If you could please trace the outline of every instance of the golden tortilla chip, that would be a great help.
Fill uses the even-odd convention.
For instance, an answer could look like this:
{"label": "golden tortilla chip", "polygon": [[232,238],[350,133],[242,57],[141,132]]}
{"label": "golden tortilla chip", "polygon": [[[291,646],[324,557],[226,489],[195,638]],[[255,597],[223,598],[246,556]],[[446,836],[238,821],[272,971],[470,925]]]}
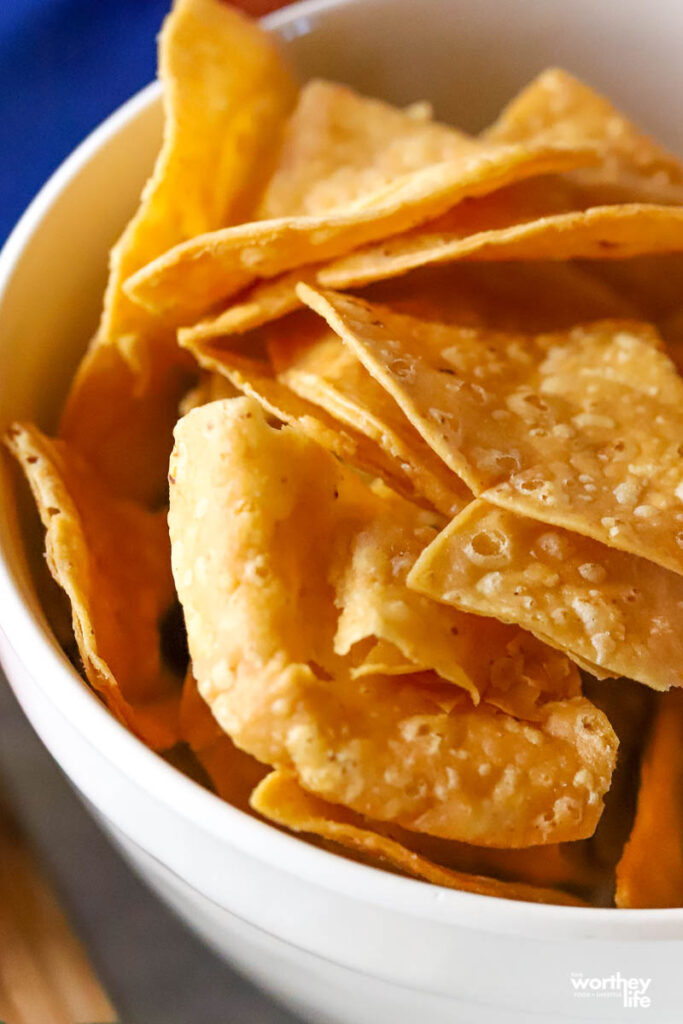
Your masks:
{"label": "golden tortilla chip", "polygon": [[346,86],[314,79],[302,87],[296,108],[287,126],[277,165],[257,210],[257,219],[271,219],[296,215],[315,216],[366,199],[404,175],[444,161],[457,160],[479,152],[482,144],[448,126],[432,122],[413,108],[401,110],[379,100],[362,96]]}
{"label": "golden tortilla chip", "polygon": [[180,738],[187,743],[206,772],[217,794],[223,799],[242,810],[249,810],[249,800],[251,793],[267,772],[263,765],[236,747],[219,726],[206,703],[199,694],[191,669],[186,676],[180,705],[179,726]]}
{"label": "golden tortilla chip", "polygon": [[[543,72],[514,98],[483,136],[487,140],[509,143],[529,142],[540,138],[570,147],[589,139],[599,148],[601,159],[597,169],[566,176],[568,181],[596,197],[639,198],[645,201],[683,203],[683,168],[679,160],[643,133],[627,119],[606,99],[562,69],[552,68]],[[613,191],[616,185],[621,185],[621,191]]]}
{"label": "golden tortilla chip", "polygon": [[[335,586],[335,602],[340,611],[333,647],[337,655],[349,654],[357,643],[373,636],[394,646],[416,670],[433,669],[441,678],[464,687],[478,704],[480,695],[489,703],[526,721],[543,719],[543,700],[568,698],[581,694],[579,676],[566,659],[531,637],[491,619],[452,612],[447,618],[432,600],[419,600],[406,586],[407,573],[439,527],[430,516],[399,498],[379,483],[372,488],[383,505],[341,553],[341,565],[332,564],[329,575]],[[362,665],[364,675],[367,668],[382,652],[374,651]]]}
{"label": "golden tortilla chip", "polygon": [[413,493],[424,498],[446,516],[452,517],[471,500],[471,492],[428,446],[393,400],[365,369],[356,357],[320,319],[307,313],[305,318],[293,318],[270,336],[268,348],[278,379],[303,399],[325,410],[346,426],[374,441],[397,467],[388,479],[398,475],[408,477]]}
{"label": "golden tortilla chip", "polygon": [[280,381],[266,360],[250,359],[221,346],[209,344],[198,344],[191,348],[199,364],[205,369],[222,376],[240,392],[257,400],[268,414],[284,423],[294,425],[306,435],[345,462],[362,472],[381,477],[406,497],[417,498],[411,480],[383,451],[375,441],[349,426],[344,427],[324,409],[301,397]]}
{"label": "golden tortilla chip", "polygon": [[639,204],[604,205],[552,214],[541,202],[534,213],[515,203],[515,196],[501,196],[502,191],[474,202],[470,208],[462,204],[437,221],[377,245],[360,249],[321,268],[315,277],[320,286],[344,289],[403,274],[415,268],[461,260],[520,260],[623,259],[647,254],[683,250],[683,207]]}
{"label": "golden tortilla chip", "polygon": [[654,564],[557,527],[551,527],[478,499],[459,515],[422,554],[408,576],[408,585],[435,599],[476,614],[495,616],[506,622],[516,623],[585,665],[596,675],[624,675],[660,690],[683,685],[683,638],[678,624],[683,603],[683,580],[679,575]]}
{"label": "golden tortilla chip", "polygon": [[271,39],[258,26],[219,0],[178,0],[161,33],[159,51],[160,74],[164,88],[166,122],[163,146],[137,211],[111,253],[109,281],[100,326],[74,382],[61,420],[60,435],[91,460],[115,492],[154,505],[163,491],[178,401],[186,388],[190,360],[176,345],[174,331],[129,299],[121,288],[125,278],[180,241],[243,219],[251,211],[271,166],[273,142],[294,99],[294,87]]}
{"label": "golden tortilla chip", "polygon": [[625,908],[659,908],[683,906],[683,693],[672,692],[658,698],[655,718],[643,758],[635,821],[617,869],[616,905]]}
{"label": "golden tortilla chip", "polygon": [[320,313],[396,401],[427,442],[478,496],[546,522],[568,528],[683,574],[683,382],[649,324],[606,321],[577,326],[569,331],[535,335],[435,325],[338,293],[316,291],[302,284],[299,292],[308,305]]}
{"label": "golden tortilla chip", "polygon": [[538,723],[522,723],[484,703],[475,709],[466,693],[434,676],[352,679],[349,662],[333,651],[337,620],[330,566],[338,570],[355,539],[384,508],[378,496],[320,447],[290,428],[270,429],[256,401],[237,399],[197,408],[178,424],[172,467],[170,523],[174,572],[185,614],[197,686],[218,721],[239,747],[271,766],[296,770],[303,784],[329,800],[381,820],[393,821],[410,829],[487,845],[516,847],[584,837],[594,832],[615,759],[616,739],[605,717],[582,697],[546,703]]}
{"label": "golden tortilla chip", "polygon": [[328,260],[374,240],[397,234],[437,217],[467,197],[486,194],[513,182],[592,162],[592,150],[567,150],[540,146],[502,147],[492,146],[404,174],[361,200],[312,216],[300,215],[259,221],[206,234],[179,245],[152,262],[129,278],[125,286],[128,296],[148,309],[163,315],[172,315],[179,324],[188,323],[223,299],[237,293],[256,277],[274,277],[296,266]]}
{"label": "golden tortilla chip", "polygon": [[32,424],[14,424],[6,436],[6,444],[17,459],[30,483],[46,533],[46,556],[51,573],[70,599],[74,632],[88,681],[118,719],[155,749],[165,749],[176,743],[180,681],[162,662],[160,622],[175,600],[165,513],[152,514],[130,502],[111,499],[88,466],[64,442],[47,440]]}
{"label": "golden tortilla chip", "polygon": [[[394,309],[431,320],[464,324],[483,324],[501,329],[535,331],[560,329],[584,321],[605,318],[626,318],[638,315],[638,308],[594,274],[573,264],[541,261],[532,263],[477,264],[463,263],[438,265],[414,271],[404,277],[371,285],[361,294],[369,300],[389,304]],[[180,343],[191,349],[197,342],[245,332],[282,317],[303,305],[296,291],[297,283],[317,284],[318,264],[285,274],[273,280],[258,283],[221,313],[179,331]]]}
{"label": "golden tortilla chip", "polygon": [[545,889],[520,883],[502,882],[496,879],[456,871],[442,867],[411,851],[396,841],[372,830],[372,823],[345,809],[327,802],[303,790],[294,775],[283,771],[276,771],[267,776],[252,793],[251,802],[253,809],[275,823],[291,830],[311,834],[356,852],[371,861],[378,861],[400,871],[436,885],[463,891],[502,898],[552,904],[583,906],[585,902],[555,889]]}

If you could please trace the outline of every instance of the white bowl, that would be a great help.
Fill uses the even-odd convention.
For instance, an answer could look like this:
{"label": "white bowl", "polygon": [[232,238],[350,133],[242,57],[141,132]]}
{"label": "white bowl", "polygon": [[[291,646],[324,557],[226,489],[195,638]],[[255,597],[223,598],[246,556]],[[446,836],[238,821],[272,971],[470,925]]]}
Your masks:
{"label": "white bowl", "polygon": [[[42,740],[140,873],[212,946],[312,1021],[341,1024],[492,1021],[623,1020],[623,1000],[597,991],[603,977],[649,978],[650,1009],[630,1009],[626,1019],[680,1021],[683,1008],[678,966],[683,940],[683,911],[621,911],[549,907],[509,902],[440,889],[344,860],[241,814],[175,771],[128,734],[103,708],[68,663],[48,629],[35,592],[27,558],[25,496],[9,463],[2,462],[0,483],[0,653],[12,686]],[[671,145],[683,150],[683,125],[675,98],[683,94],[683,62],[680,57],[683,10],[677,0],[645,4],[638,0],[505,0],[311,0],[266,19],[265,25],[283,39],[303,77],[315,74],[339,79],[401,103],[424,97],[435,100],[437,113],[469,128],[479,128],[519,86],[548,64],[561,64],[608,92]],[[104,281],[107,250],[132,210],[160,139],[159,89],[155,84],[139,94],[99,128],[60,168],[24,215],[0,258],[0,426],[15,417],[30,417],[51,428],[69,378],[95,324]],[[577,974],[594,984],[581,999],[574,993]]]}

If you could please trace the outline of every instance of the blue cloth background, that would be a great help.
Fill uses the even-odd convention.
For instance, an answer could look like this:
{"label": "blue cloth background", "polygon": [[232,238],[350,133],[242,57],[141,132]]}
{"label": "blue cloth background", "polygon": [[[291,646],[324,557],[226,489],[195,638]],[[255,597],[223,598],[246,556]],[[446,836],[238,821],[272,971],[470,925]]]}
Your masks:
{"label": "blue cloth background", "polygon": [[80,141],[108,114],[154,77],[156,68],[156,36],[171,0],[0,0],[0,238],[0,244],[48,176]]}

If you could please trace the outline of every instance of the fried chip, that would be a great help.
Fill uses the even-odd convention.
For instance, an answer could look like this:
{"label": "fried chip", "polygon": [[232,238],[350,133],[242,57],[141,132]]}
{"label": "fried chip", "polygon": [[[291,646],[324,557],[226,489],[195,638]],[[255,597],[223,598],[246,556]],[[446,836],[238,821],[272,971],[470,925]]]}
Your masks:
{"label": "fried chip", "polygon": [[645,254],[683,250],[683,207],[637,204],[605,205],[553,214],[541,205],[535,216],[516,204],[514,198],[496,194],[474,202],[470,207],[461,205],[437,221],[377,245],[363,248],[320,269],[315,277],[320,286],[344,289],[403,274],[415,268],[461,260],[519,260],[624,259]]}
{"label": "fried chip", "polygon": [[372,519],[379,497],[324,450],[290,428],[270,429],[257,402],[237,399],[197,408],[178,424],[172,470],[170,523],[174,573],[185,612],[191,654],[199,688],[218,721],[239,747],[271,766],[296,770],[304,785],[329,800],[381,820],[393,821],[414,830],[494,846],[517,847],[585,837],[594,831],[615,758],[617,741],[605,717],[583,698],[548,702],[538,723],[522,723],[484,703],[474,709],[465,692],[433,677],[350,678],[349,664],[332,650],[337,616],[328,572]]}
{"label": "fried chip", "polygon": [[31,424],[14,424],[7,433],[6,443],[20,464],[30,484],[46,533],[46,554],[50,571],[70,599],[74,632],[88,681],[118,719],[155,749],[167,749],[176,741],[180,682],[162,662],[160,620],[176,599],[170,569],[169,544],[164,513],[152,514],[125,500],[112,501],[89,467],[64,442],[48,440]]}
{"label": "fried chip", "polygon": [[568,331],[534,335],[437,325],[397,314],[346,295],[316,291],[302,284],[299,293],[309,306],[319,312],[395,400],[427,442],[478,496],[548,523],[565,527],[683,574],[683,382],[649,324],[606,321],[578,326]]}
{"label": "fried chip", "polygon": [[660,690],[683,685],[683,639],[678,625],[683,601],[683,578],[655,564],[560,528],[551,527],[479,499],[462,512],[421,555],[408,576],[408,584],[430,597],[477,614],[495,616],[504,621],[516,623],[564,652],[597,675],[625,675]]}
{"label": "fried chip", "polygon": [[257,212],[258,219],[270,219],[298,215],[313,216],[358,202],[362,203],[401,176],[444,161],[456,160],[479,152],[481,144],[451,127],[432,122],[413,108],[401,110],[379,100],[362,96],[346,86],[321,80],[312,80],[302,88],[296,108],[288,124],[275,171],[265,191]]}
{"label": "fried chip", "polygon": [[302,398],[325,410],[346,426],[376,442],[396,468],[388,479],[404,475],[410,482],[413,493],[424,498],[445,515],[452,517],[471,500],[471,492],[428,446],[393,400],[365,369],[356,357],[320,319],[307,313],[305,317],[293,318],[270,338],[268,349],[279,380]]}
{"label": "fried chip", "polygon": [[625,908],[655,908],[680,907],[683,900],[683,693],[672,692],[658,698],[656,714],[643,758],[635,821],[617,869],[616,905]]}
{"label": "fried chip", "polygon": [[253,809],[271,821],[293,831],[311,834],[356,852],[371,862],[378,862],[419,879],[448,888],[502,898],[552,904],[580,906],[585,905],[584,901],[554,889],[546,889],[520,883],[504,882],[474,874],[469,874],[442,867],[411,851],[396,841],[372,830],[372,823],[345,809],[327,802],[303,790],[294,775],[284,771],[276,771],[267,776],[252,793],[251,802]]}
{"label": "fried chip", "polygon": [[180,738],[188,744],[207,774],[217,794],[223,799],[242,810],[248,810],[250,794],[263,778],[267,771],[264,766],[234,745],[229,737],[219,726],[206,703],[199,694],[191,669],[186,676],[181,699],[179,721]]}
{"label": "fried chip", "polygon": [[467,197],[486,194],[513,182],[592,162],[592,149],[575,150],[547,147],[494,145],[455,159],[445,160],[401,176],[364,198],[314,216],[299,215],[259,221],[202,235],[175,247],[130,277],[124,286],[130,298],[160,315],[172,315],[179,324],[188,323],[223,299],[235,294],[257,277],[274,277],[297,266],[329,260],[361,245],[402,232],[437,217]]}
{"label": "fried chip", "polygon": [[[343,550],[341,567],[333,565],[329,574],[335,586],[335,602],[340,611],[334,642],[335,653],[346,656],[362,640],[375,637],[395,647],[415,670],[431,668],[442,678],[465,688],[477,703],[480,695],[489,703],[521,719],[542,720],[544,699],[564,699],[581,694],[578,674],[563,655],[558,657],[549,647],[493,619],[453,614],[444,618],[443,609],[430,600],[417,601],[405,583],[408,572],[438,527],[430,516],[416,509],[381,485],[373,486],[384,506],[354,537],[348,549]],[[362,675],[378,657],[387,657],[387,650],[373,650],[362,664]],[[395,663],[391,674],[397,674]]]}
{"label": "fried chip", "polygon": [[[345,462],[362,472],[381,477],[406,497],[417,498],[411,480],[383,451],[375,441],[349,426],[343,426],[324,409],[299,396],[277,377],[269,363],[264,360],[248,358],[221,346],[209,343],[193,345],[192,350],[202,368],[222,376],[240,392],[257,400],[268,414],[284,423],[294,425],[306,435]],[[452,492],[457,493],[457,483]]]}
{"label": "fried chip", "polygon": [[175,345],[175,331],[130,300],[121,288],[125,279],[155,257],[187,238],[241,220],[253,207],[270,168],[273,142],[294,99],[294,87],[271,39],[259,27],[219,0],[178,0],[163,27],[159,49],[160,74],[164,88],[166,120],[164,142],[153,173],[144,190],[138,210],[113,249],[101,323],[75,379],[61,420],[60,435],[94,463],[114,492],[155,505],[163,492],[178,401],[187,388],[188,356]]}
{"label": "fried chip", "polygon": [[609,101],[562,69],[552,68],[543,72],[514,98],[484,135],[485,139],[508,143],[522,143],[541,138],[570,147],[589,139],[598,147],[602,158],[597,168],[567,176],[567,181],[598,199],[605,196],[656,202],[683,203],[683,167],[678,159],[642,132],[616,109]]}
{"label": "fried chip", "polygon": [[[534,263],[476,264],[464,263],[437,265],[413,271],[400,279],[375,283],[362,293],[366,299],[390,304],[392,308],[431,320],[475,325],[479,323],[498,328],[534,331],[564,328],[586,320],[637,316],[640,310],[625,298],[622,289],[618,292],[593,274],[572,264],[539,261]],[[303,305],[296,291],[297,283],[316,284],[320,264],[288,273],[272,280],[257,283],[224,311],[179,331],[180,342],[190,349],[200,341],[246,332],[282,317]]]}

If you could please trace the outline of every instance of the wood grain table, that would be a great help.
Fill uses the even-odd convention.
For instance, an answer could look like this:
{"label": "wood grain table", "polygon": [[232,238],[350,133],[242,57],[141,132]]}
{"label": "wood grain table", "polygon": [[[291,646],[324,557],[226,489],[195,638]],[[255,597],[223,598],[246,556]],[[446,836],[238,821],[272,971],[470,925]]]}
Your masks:
{"label": "wood grain table", "polygon": [[145,886],[135,877],[88,814],[70,786],[25,719],[0,671],[0,1020],[6,1024],[99,1024],[116,1020],[123,1024],[298,1024],[294,1017],[275,1005],[205,948]]}

